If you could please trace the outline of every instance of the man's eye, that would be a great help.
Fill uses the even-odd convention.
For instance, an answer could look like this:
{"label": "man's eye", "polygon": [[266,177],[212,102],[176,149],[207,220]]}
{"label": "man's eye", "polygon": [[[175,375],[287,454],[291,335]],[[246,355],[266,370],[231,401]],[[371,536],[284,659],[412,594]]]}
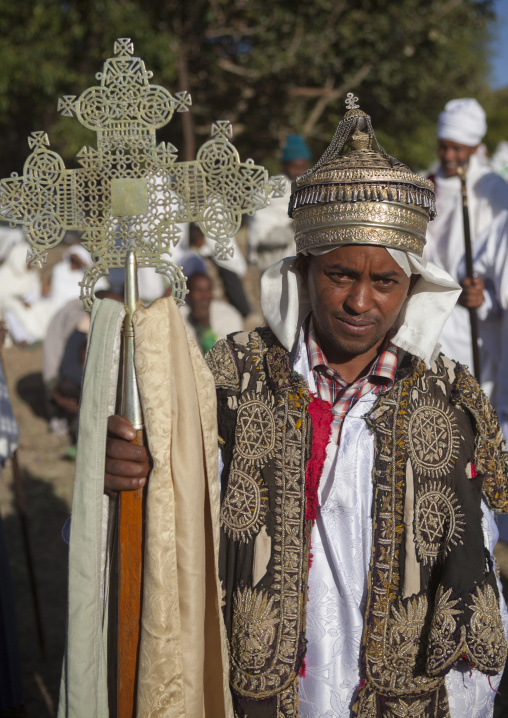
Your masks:
{"label": "man's eye", "polygon": [[340,281],[349,280],[350,278],[347,274],[341,273],[332,273],[328,276],[333,280],[336,281]]}

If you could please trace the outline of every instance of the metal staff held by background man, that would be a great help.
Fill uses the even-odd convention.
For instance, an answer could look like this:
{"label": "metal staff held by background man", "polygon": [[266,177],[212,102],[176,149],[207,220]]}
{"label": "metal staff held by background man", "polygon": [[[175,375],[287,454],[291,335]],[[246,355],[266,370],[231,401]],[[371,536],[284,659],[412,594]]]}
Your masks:
{"label": "metal staff held by background man", "polygon": [[[472,247],[466,182],[467,166],[457,167],[457,173],[460,179],[461,187],[463,218],[466,270],[466,274],[469,279],[474,279],[474,273],[472,253]],[[476,309],[468,307],[470,321],[474,376],[480,382],[480,361],[478,339],[478,319]]]}

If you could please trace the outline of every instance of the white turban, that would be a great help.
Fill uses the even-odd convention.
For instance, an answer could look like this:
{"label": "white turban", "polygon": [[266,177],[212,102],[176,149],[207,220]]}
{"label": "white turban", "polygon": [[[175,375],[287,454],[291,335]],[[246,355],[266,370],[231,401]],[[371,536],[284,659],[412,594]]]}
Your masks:
{"label": "white turban", "polygon": [[[428,367],[440,351],[438,341],[441,331],[461,292],[460,286],[444,270],[412,253],[387,248],[388,252],[408,276],[412,274],[420,275],[409,296],[402,308],[396,323],[397,332],[392,340],[393,344],[423,360]],[[289,257],[268,268],[261,278],[261,307],[267,323],[284,347],[289,351],[293,349],[305,317],[311,310],[310,300],[299,271],[294,267],[295,257]],[[311,250],[311,254],[321,254],[331,251],[338,246],[327,246]]]}
{"label": "white turban", "polygon": [[439,114],[437,136],[441,140],[448,140],[472,147],[477,146],[483,138],[487,130],[486,116],[484,110],[474,98],[463,98],[449,101],[445,106],[444,111]]}

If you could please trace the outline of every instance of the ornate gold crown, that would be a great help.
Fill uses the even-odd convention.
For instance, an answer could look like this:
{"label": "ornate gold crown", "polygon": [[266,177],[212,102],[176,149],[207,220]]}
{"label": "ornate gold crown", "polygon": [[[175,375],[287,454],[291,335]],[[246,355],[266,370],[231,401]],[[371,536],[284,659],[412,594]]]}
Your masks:
{"label": "ornate gold crown", "polygon": [[[327,244],[371,244],[414,252],[421,255],[423,251],[427,224],[436,214],[433,183],[411,171],[408,167],[386,153],[377,141],[370,117],[356,105],[357,98],[350,92],[346,103],[349,108],[339,125],[329,146],[315,166],[293,182],[288,214],[295,221],[295,239],[298,252]],[[380,152],[370,149],[374,138]],[[345,146],[350,151],[343,153]]]}

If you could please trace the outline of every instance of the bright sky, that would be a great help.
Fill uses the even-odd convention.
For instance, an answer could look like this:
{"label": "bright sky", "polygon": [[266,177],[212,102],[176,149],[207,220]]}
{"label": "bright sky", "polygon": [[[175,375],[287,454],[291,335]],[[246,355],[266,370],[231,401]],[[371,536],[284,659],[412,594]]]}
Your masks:
{"label": "bright sky", "polygon": [[497,21],[493,32],[495,39],[493,45],[491,83],[492,88],[495,89],[508,86],[508,0],[495,0],[494,5],[497,16]]}

